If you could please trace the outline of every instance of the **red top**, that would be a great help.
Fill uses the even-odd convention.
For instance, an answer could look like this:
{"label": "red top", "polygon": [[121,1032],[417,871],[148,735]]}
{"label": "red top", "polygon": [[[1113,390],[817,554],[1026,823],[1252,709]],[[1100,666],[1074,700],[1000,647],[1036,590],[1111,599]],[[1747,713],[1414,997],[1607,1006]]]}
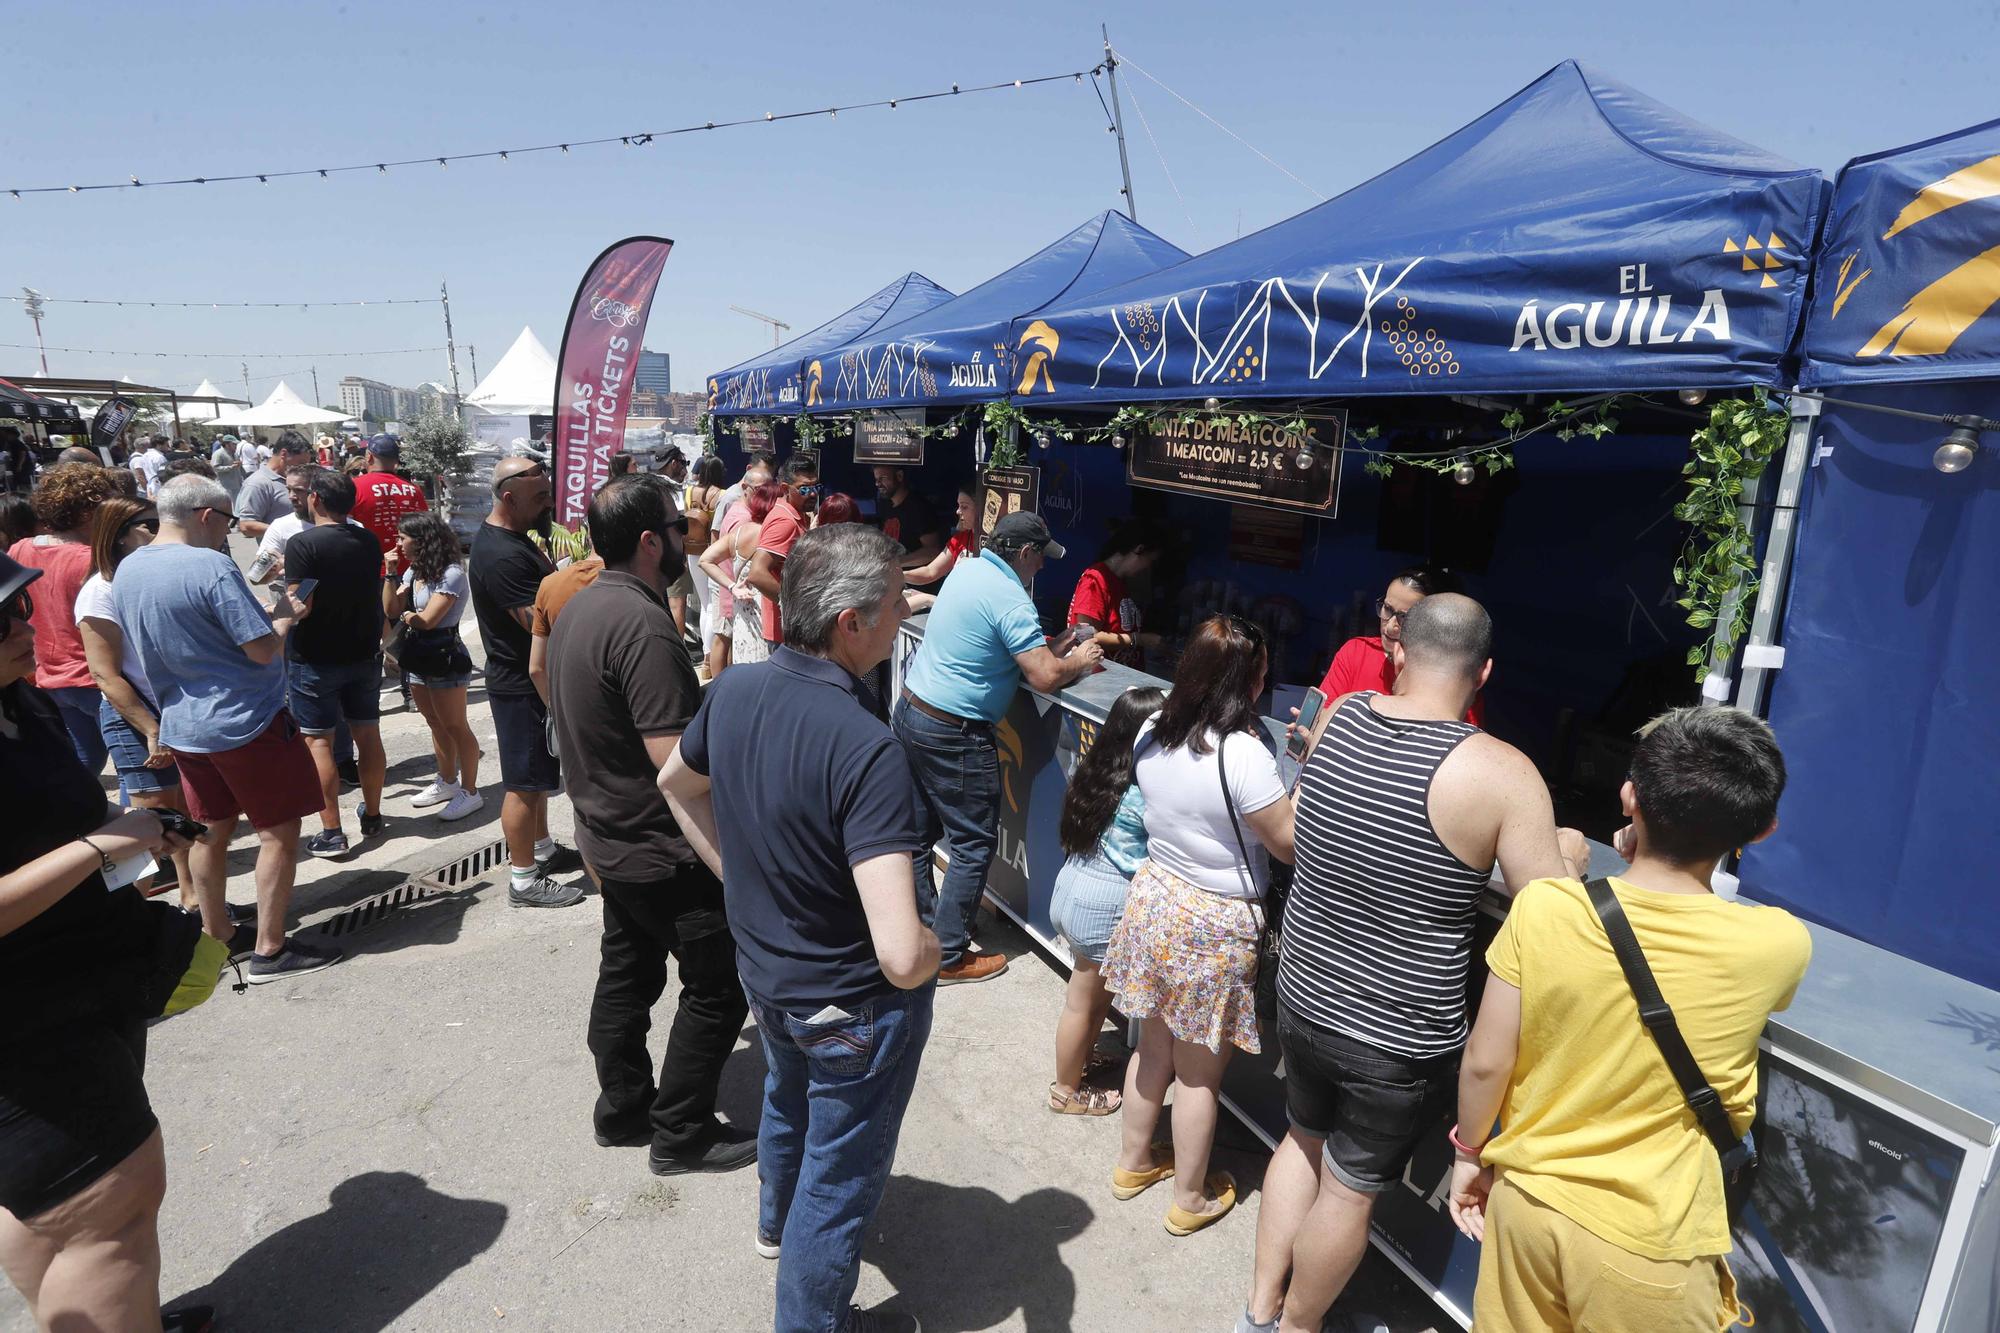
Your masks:
{"label": "red top", "polygon": [[[781,560],[787,556],[792,547],[804,533],[805,527],[801,516],[788,500],[781,500],[770,509],[760,531],[758,550],[772,553]],[[780,609],[777,598],[763,597],[761,603],[764,638],[771,643],[782,640],[782,625]]]}
{"label": "red top", "polygon": [[[1098,629],[1115,634],[1138,633],[1139,617],[1136,605],[1128,599],[1124,580],[1100,563],[1088,567],[1078,581],[1069,609],[1067,623],[1073,626],[1086,619]],[[1137,669],[1143,668],[1144,652],[1136,645],[1111,647],[1105,650],[1106,658]]]}
{"label": "red top", "polygon": [[972,529],[966,528],[951,534],[946,543],[946,548],[957,558],[977,555],[976,539]]}
{"label": "red top", "polygon": [[90,574],[92,555],[90,545],[42,537],[17,540],[7,554],[20,565],[43,570],[45,575],[27,589],[35,607],[31,619],[36,636],[36,685],[43,689],[87,687],[95,683],[90,673],[76,623],[74,605],[78,592]]}
{"label": "red top", "polygon": [[395,549],[399,523],[407,515],[426,512],[429,507],[419,486],[388,471],[372,471],[355,478],[356,499],[351,517],[375,536],[384,555]]}
{"label": "red top", "polygon": [[[1361,636],[1348,640],[1336,654],[1320,686],[1329,703],[1349,693],[1365,689],[1393,695],[1396,675],[1393,663],[1384,651],[1384,640],[1378,636]],[[1483,726],[1483,700],[1476,694],[1465,716],[1466,721],[1476,726]]]}

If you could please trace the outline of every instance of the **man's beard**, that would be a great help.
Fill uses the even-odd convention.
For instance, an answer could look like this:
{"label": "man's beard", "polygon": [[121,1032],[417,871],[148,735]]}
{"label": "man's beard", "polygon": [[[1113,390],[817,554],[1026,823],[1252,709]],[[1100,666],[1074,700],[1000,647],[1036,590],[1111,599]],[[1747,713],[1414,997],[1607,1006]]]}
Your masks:
{"label": "man's beard", "polygon": [[554,513],[552,505],[540,513],[530,524],[530,530],[547,539],[552,532],[554,525]]}
{"label": "man's beard", "polygon": [[687,570],[687,558],[685,552],[675,550],[670,539],[662,551],[659,576],[663,587],[669,586],[678,581]]}

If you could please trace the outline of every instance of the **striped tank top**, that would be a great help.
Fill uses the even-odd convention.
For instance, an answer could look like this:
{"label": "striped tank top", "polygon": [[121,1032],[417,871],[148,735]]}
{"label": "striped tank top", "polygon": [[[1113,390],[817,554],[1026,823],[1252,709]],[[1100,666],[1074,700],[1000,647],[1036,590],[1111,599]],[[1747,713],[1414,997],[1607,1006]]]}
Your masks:
{"label": "striped tank top", "polygon": [[1449,1054],[1464,1044],[1467,964],[1477,901],[1490,880],[1489,870],[1466,865],[1443,846],[1427,812],[1430,786],[1441,763],[1477,728],[1460,721],[1412,721],[1383,717],[1369,706],[1375,692],[1362,692],[1339,706],[1301,776],[1297,791],[1294,883],[1285,909],[1278,993],[1286,1008],[1314,1024],[1408,1058]]}

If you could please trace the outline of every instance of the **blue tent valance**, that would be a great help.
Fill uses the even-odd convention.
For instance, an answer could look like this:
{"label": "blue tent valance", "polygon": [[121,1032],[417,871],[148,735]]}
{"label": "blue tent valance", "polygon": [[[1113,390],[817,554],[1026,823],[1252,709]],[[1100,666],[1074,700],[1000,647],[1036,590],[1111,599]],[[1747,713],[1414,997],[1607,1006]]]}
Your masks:
{"label": "blue tent valance", "polygon": [[1047,374],[1017,388],[1019,397],[1057,403],[1216,396],[1294,398],[1378,394],[1604,390],[1778,384],[1801,312],[1808,255],[1827,187],[1819,175],[1701,125],[1638,93],[1566,61],[1484,116],[1406,162],[1304,213],[1172,267],[1016,322],[1008,340],[1020,358],[1039,353]]}
{"label": "blue tent valance", "polygon": [[1187,253],[1117,212],[1107,210],[1021,262],[959,296],[891,328],[881,328],[817,359],[824,370],[822,405],[829,409],[952,404],[1000,398],[1045,374],[1033,347],[1017,361],[1008,335],[1017,318],[1032,331],[1035,316],[1056,301],[1074,299],[1186,260]]}
{"label": "blue tent valance", "polygon": [[791,414],[817,402],[820,386],[805,379],[804,369],[813,359],[852,340],[906,320],[951,299],[954,294],[920,274],[911,271],[853,307],[816,328],[780,346],[708,378],[709,411],[719,414]]}
{"label": "blue tent valance", "polygon": [[1819,252],[1812,307],[1806,323],[1802,383],[1811,386],[1995,376],[2000,363],[2000,120],[1852,161],[1840,172]]}

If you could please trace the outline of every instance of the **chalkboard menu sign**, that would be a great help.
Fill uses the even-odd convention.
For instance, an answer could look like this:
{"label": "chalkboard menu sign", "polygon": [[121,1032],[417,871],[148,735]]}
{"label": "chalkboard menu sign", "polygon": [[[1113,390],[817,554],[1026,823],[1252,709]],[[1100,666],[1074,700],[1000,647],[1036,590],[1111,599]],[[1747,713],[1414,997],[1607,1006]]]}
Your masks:
{"label": "chalkboard menu sign", "polygon": [[773,450],[773,428],[771,419],[744,416],[736,418],[734,423],[740,447],[746,452],[769,451]]}
{"label": "chalkboard menu sign", "polygon": [[1236,503],[1331,516],[1337,509],[1340,452],[1346,424],[1345,412],[1307,418],[1308,432],[1303,440],[1274,421],[1244,424],[1225,412],[1186,419],[1157,418],[1137,430],[1128,449],[1128,481],[1136,486],[1206,495]]}
{"label": "chalkboard menu sign", "polygon": [[982,548],[997,522],[1007,514],[1023,511],[1038,512],[1040,471],[1039,467],[989,467],[980,476],[979,511],[979,529]]}
{"label": "chalkboard menu sign", "polygon": [[925,436],[920,432],[925,417],[921,408],[878,410],[858,417],[854,426],[854,463],[902,466],[922,466],[925,456]]}

